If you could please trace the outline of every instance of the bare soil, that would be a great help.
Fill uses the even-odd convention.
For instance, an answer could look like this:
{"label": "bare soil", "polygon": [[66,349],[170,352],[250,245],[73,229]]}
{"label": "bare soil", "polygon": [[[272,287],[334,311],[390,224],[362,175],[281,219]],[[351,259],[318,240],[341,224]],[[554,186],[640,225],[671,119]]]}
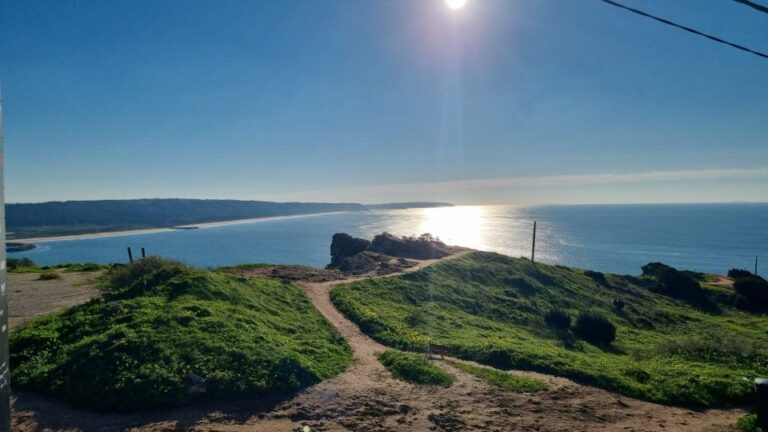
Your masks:
{"label": "bare soil", "polygon": [[9,326],[12,331],[36,317],[84,303],[98,295],[94,281],[98,276],[99,272],[67,272],[59,270],[60,279],[46,280],[39,280],[40,273],[9,273],[8,285],[9,293]]}
{"label": "bare soil", "polygon": [[[416,386],[393,379],[375,357],[386,348],[362,333],[357,326],[341,315],[330,302],[329,293],[333,286],[352,279],[335,272],[305,270],[306,279],[297,278],[297,272],[278,266],[237,272],[244,275],[284,277],[296,280],[305,290],[317,308],[349,342],[354,350],[356,361],[342,374],[285,399],[217,402],[176,409],[126,415],[100,414],[73,409],[60,402],[26,392],[16,392],[14,399],[13,430],[22,432],[65,431],[116,431],[169,432],[174,431],[223,432],[236,431],[295,432],[308,425],[311,431],[383,432],[388,431],[552,431],[606,431],[639,432],[662,431],[734,431],[733,425],[745,412],[738,410],[719,410],[697,411],[659,405],[627,398],[604,390],[575,383],[567,379],[516,370],[511,373],[539,378],[549,383],[549,389],[535,394],[516,393],[494,387],[441,361],[435,361],[457,377],[450,389]],[[434,261],[420,261],[409,272],[428,265]]]}

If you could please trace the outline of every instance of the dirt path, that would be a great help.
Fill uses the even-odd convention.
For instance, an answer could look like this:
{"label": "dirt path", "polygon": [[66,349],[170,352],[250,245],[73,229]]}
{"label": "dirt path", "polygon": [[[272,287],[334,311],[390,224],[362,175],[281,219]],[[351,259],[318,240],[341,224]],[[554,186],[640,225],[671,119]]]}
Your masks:
{"label": "dirt path", "polygon": [[[513,372],[521,375],[537,377],[549,383],[550,389],[533,395],[510,392],[493,387],[442,362],[437,362],[456,376],[456,383],[449,388],[431,388],[411,385],[393,379],[376,358],[376,353],[385,350],[384,346],[370,339],[333,307],[329,297],[330,290],[337,285],[354,279],[299,282],[317,308],[349,342],[354,351],[356,361],[342,374],[303,391],[290,400],[280,401],[251,400],[132,415],[103,415],[74,410],[61,403],[30,394],[18,394],[14,415],[14,431],[30,432],[55,431],[118,431],[167,432],[171,431],[228,432],[242,431],[285,432],[301,431],[305,425],[312,431],[351,431],[356,432],[421,431],[608,431],[615,432],[686,431],[729,431],[743,412],[714,410],[700,412],[654,404],[623,397],[607,391],[577,384],[566,379],[527,372]],[[428,265],[433,261],[421,261],[411,272]]]}
{"label": "dirt path", "polygon": [[9,273],[8,285],[9,289],[9,328],[13,330],[36,317],[84,303],[98,295],[98,291],[92,281],[98,276],[99,272],[81,272],[75,273],[59,271],[60,279],[48,280],[39,280],[39,273]]}

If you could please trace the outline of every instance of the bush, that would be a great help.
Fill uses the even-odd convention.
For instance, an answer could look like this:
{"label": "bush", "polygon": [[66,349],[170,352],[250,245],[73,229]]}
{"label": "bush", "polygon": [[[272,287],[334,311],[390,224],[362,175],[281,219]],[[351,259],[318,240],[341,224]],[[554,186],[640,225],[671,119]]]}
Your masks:
{"label": "bush", "polygon": [[566,312],[560,309],[555,308],[551,310],[546,313],[544,319],[548,326],[555,329],[562,331],[567,331],[571,326],[571,316]]}
{"label": "bush", "polygon": [[39,277],[39,280],[53,280],[60,279],[61,275],[54,270],[49,270],[41,273]]}
{"label": "bush", "polygon": [[137,295],[145,290],[159,286],[177,276],[190,273],[191,269],[181,262],[158,257],[148,257],[120,267],[112,267],[107,274],[107,281],[105,289],[106,298],[118,298]]}
{"label": "bush", "polygon": [[734,286],[734,291],[748,301],[748,307],[755,309],[762,309],[768,307],[768,282],[759,278],[752,277],[736,279]]}
{"label": "bush", "polygon": [[758,432],[757,421],[757,416],[754,414],[748,414],[738,420],[736,424],[736,429],[740,432]]}
{"label": "bush", "polygon": [[644,275],[653,277],[657,283],[655,290],[662,294],[697,305],[704,306],[710,303],[705,294],[705,292],[694,278],[689,275],[679,271],[674,268],[661,263],[650,263],[642,267]]}
{"label": "bush", "polygon": [[36,263],[32,260],[28,258],[8,258],[7,261],[7,267],[9,271],[12,271],[20,268],[31,267],[36,267]]}
{"label": "bush", "polygon": [[579,314],[574,327],[574,332],[581,337],[586,340],[596,344],[607,345],[614,341],[616,337],[616,328],[614,324],[604,316],[594,312],[587,312]]}
{"label": "bush", "polygon": [[752,278],[756,276],[751,272],[747,270],[741,269],[732,268],[727,272],[728,277],[735,279],[746,278]]}
{"label": "bush", "polygon": [[440,386],[448,387],[453,383],[454,377],[428,361],[421,355],[405,353],[393,350],[389,350],[379,355],[379,360],[392,374],[395,378],[416,384]]}

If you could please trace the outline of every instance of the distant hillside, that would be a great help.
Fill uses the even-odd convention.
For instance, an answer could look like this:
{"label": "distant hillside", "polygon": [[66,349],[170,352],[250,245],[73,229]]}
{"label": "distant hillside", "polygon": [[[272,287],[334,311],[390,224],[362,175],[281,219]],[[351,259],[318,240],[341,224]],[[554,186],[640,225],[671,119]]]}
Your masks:
{"label": "distant hillside", "polygon": [[295,202],[283,203],[258,201],[179,199],[138,199],[126,200],[69,201],[28,204],[6,204],[7,230],[12,233],[13,238],[38,237],[163,227],[254,218],[346,211],[362,211],[391,205],[395,208],[420,207],[438,205],[433,203],[406,203],[366,206],[356,203],[305,203]]}
{"label": "distant hillside", "polygon": [[422,208],[445,207],[451,207],[454,205],[449,203],[431,202],[402,202],[398,203],[372,204],[366,205],[367,208],[372,210],[395,209]]}

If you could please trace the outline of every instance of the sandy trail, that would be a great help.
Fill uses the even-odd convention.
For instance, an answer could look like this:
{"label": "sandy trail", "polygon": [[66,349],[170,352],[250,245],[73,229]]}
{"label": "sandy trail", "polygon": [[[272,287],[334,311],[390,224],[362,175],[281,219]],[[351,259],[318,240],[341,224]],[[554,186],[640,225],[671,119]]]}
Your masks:
{"label": "sandy trail", "polygon": [[[103,415],[74,410],[59,402],[26,393],[17,394],[14,416],[14,431],[140,431],[144,432],[189,431],[209,432],[250,431],[277,432],[300,431],[306,425],[313,431],[351,431],[356,432],[415,431],[606,431],[639,432],[662,431],[729,431],[743,412],[738,410],[694,411],[639,401],[596,388],[578,384],[566,379],[528,372],[511,372],[544,380],[551,386],[548,390],[534,394],[522,394],[501,390],[460,371],[441,361],[436,362],[457,376],[455,384],[449,388],[434,388],[410,385],[393,379],[375,357],[386,348],[365,335],[332,305],[328,294],[334,286],[354,280],[348,279],[300,283],[317,308],[351,344],[356,360],[344,373],[301,392],[289,400],[275,401],[256,400],[214,404],[132,415]],[[420,269],[435,261],[421,261],[412,271]]]}

